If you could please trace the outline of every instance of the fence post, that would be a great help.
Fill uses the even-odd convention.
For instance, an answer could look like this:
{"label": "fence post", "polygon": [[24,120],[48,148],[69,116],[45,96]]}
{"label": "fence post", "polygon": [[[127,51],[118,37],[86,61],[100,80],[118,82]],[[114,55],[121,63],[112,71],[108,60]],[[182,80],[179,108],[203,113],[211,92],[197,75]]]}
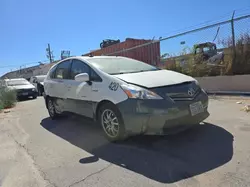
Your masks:
{"label": "fence post", "polygon": [[233,51],[232,66],[232,73],[234,73],[235,66],[236,64],[235,60],[236,56],[236,52],[235,39],[234,24],[234,19],[235,11],[234,11],[232,16],[231,23],[232,38],[232,43]]}

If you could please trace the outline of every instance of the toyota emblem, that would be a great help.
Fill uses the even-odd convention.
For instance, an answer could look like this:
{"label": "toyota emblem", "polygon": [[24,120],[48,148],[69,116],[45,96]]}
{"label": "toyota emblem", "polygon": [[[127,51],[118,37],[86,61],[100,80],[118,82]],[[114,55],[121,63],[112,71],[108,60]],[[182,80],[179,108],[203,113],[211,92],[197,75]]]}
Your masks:
{"label": "toyota emblem", "polygon": [[188,91],[188,95],[190,96],[194,96],[195,92],[196,91],[192,88],[191,87]]}

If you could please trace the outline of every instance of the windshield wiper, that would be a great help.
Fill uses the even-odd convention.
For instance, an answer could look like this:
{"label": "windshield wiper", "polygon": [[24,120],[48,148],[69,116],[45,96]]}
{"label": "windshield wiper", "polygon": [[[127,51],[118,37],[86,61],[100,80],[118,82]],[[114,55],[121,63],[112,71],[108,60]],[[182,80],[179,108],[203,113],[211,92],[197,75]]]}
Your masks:
{"label": "windshield wiper", "polygon": [[150,70],[142,70],[131,72],[126,72],[129,73],[137,73],[142,72],[155,71],[159,69],[152,69]]}
{"label": "windshield wiper", "polygon": [[113,73],[109,75],[112,75],[124,74],[137,73],[150,71],[156,71],[160,69],[151,69],[149,70],[142,70],[129,72],[125,72]]}
{"label": "windshield wiper", "polygon": [[109,75],[113,75],[124,74],[124,72],[119,72],[121,73],[112,73]]}

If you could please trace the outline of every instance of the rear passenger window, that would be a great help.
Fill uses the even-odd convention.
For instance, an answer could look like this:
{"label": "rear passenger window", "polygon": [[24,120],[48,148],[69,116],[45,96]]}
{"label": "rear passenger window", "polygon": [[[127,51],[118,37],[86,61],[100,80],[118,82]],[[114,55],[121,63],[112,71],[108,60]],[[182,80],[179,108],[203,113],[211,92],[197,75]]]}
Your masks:
{"label": "rear passenger window", "polygon": [[54,78],[57,79],[69,79],[69,71],[71,63],[70,63],[71,61],[69,60],[67,60],[59,64],[58,65],[55,72]]}

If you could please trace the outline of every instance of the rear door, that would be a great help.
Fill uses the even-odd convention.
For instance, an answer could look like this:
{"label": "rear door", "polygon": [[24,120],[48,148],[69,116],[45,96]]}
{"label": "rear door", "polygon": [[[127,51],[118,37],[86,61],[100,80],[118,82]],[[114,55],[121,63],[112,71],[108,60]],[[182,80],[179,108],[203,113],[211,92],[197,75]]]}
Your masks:
{"label": "rear door", "polygon": [[67,98],[68,88],[66,83],[69,79],[69,73],[71,65],[71,60],[66,60],[57,65],[57,66],[54,73],[51,75],[50,86],[49,91],[50,89],[50,96],[56,98],[56,103],[55,103],[58,110],[59,111],[65,111],[65,103]]}

